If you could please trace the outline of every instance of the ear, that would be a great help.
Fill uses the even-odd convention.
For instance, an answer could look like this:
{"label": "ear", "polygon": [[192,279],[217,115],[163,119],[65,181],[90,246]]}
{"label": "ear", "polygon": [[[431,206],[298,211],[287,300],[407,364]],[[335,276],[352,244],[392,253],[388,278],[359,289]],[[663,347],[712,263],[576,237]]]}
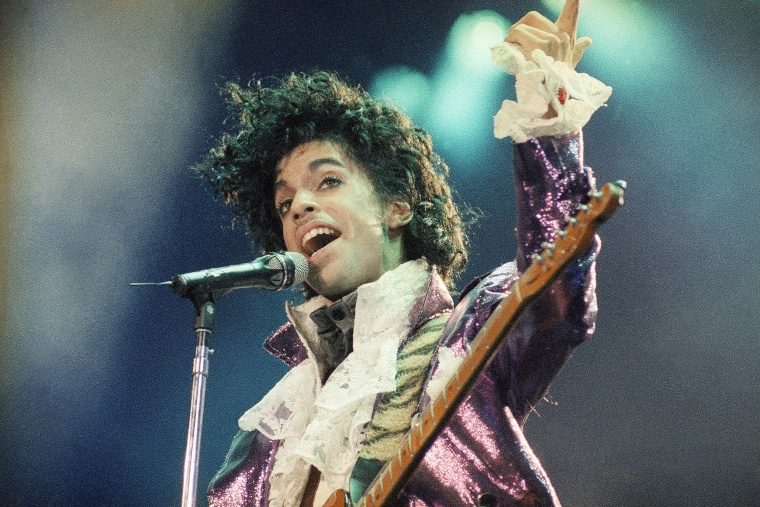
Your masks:
{"label": "ear", "polygon": [[404,201],[391,201],[386,204],[386,220],[389,231],[406,226],[413,219],[413,213],[409,204]]}

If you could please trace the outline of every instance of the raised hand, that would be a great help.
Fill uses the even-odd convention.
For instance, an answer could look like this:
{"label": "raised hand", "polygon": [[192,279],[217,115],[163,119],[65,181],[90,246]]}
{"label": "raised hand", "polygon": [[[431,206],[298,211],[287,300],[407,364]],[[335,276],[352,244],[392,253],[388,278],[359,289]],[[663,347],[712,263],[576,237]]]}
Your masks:
{"label": "raised hand", "polygon": [[590,38],[584,37],[576,39],[580,0],[567,0],[556,22],[553,22],[538,12],[532,10],[510,28],[504,41],[519,46],[526,59],[531,60],[532,50],[539,49],[556,60],[565,62],[573,69],[580,60],[584,51],[592,42]]}

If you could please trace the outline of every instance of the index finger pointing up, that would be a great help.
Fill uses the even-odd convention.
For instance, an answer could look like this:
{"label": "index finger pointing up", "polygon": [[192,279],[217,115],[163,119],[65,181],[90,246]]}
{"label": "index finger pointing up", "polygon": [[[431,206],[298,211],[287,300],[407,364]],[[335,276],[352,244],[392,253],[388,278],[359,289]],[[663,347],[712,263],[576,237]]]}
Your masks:
{"label": "index finger pointing up", "polygon": [[577,26],[579,11],[580,0],[566,0],[563,8],[557,20],[556,25],[558,29],[567,34],[574,40],[577,35]]}

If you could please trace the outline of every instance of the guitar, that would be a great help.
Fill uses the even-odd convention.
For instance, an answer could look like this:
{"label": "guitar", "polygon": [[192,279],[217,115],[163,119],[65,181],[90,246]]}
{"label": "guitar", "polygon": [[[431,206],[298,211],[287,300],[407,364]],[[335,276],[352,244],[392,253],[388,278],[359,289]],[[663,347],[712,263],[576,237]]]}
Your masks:
{"label": "guitar", "polygon": [[[385,464],[355,507],[390,507],[431,444],[467,395],[524,312],[562,272],[565,267],[585,253],[591,245],[597,228],[610,217],[622,202],[626,182],[618,181],[614,183],[607,183],[600,191],[592,192],[588,203],[579,207],[575,216],[567,218],[568,226],[558,233],[555,243],[544,244],[542,253],[533,255],[534,261],[512,286],[509,295],[500,302],[472,342],[468,353],[441,393],[435,400],[431,401],[421,415],[419,422],[411,428],[395,457]],[[323,507],[354,507],[347,492],[340,490],[330,496]]]}

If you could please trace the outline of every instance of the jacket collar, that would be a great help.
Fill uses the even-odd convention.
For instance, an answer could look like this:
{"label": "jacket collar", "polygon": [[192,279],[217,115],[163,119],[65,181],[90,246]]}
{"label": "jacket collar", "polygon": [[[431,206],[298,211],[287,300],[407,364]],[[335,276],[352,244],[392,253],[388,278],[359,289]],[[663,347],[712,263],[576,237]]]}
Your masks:
{"label": "jacket collar", "polygon": [[[416,303],[411,312],[410,319],[410,336],[421,326],[432,318],[453,308],[453,301],[443,281],[438,274],[435,267],[431,267],[425,296]],[[271,354],[281,360],[290,367],[294,367],[309,356],[305,346],[300,340],[293,324],[288,322],[275,331],[264,343],[264,348]]]}

